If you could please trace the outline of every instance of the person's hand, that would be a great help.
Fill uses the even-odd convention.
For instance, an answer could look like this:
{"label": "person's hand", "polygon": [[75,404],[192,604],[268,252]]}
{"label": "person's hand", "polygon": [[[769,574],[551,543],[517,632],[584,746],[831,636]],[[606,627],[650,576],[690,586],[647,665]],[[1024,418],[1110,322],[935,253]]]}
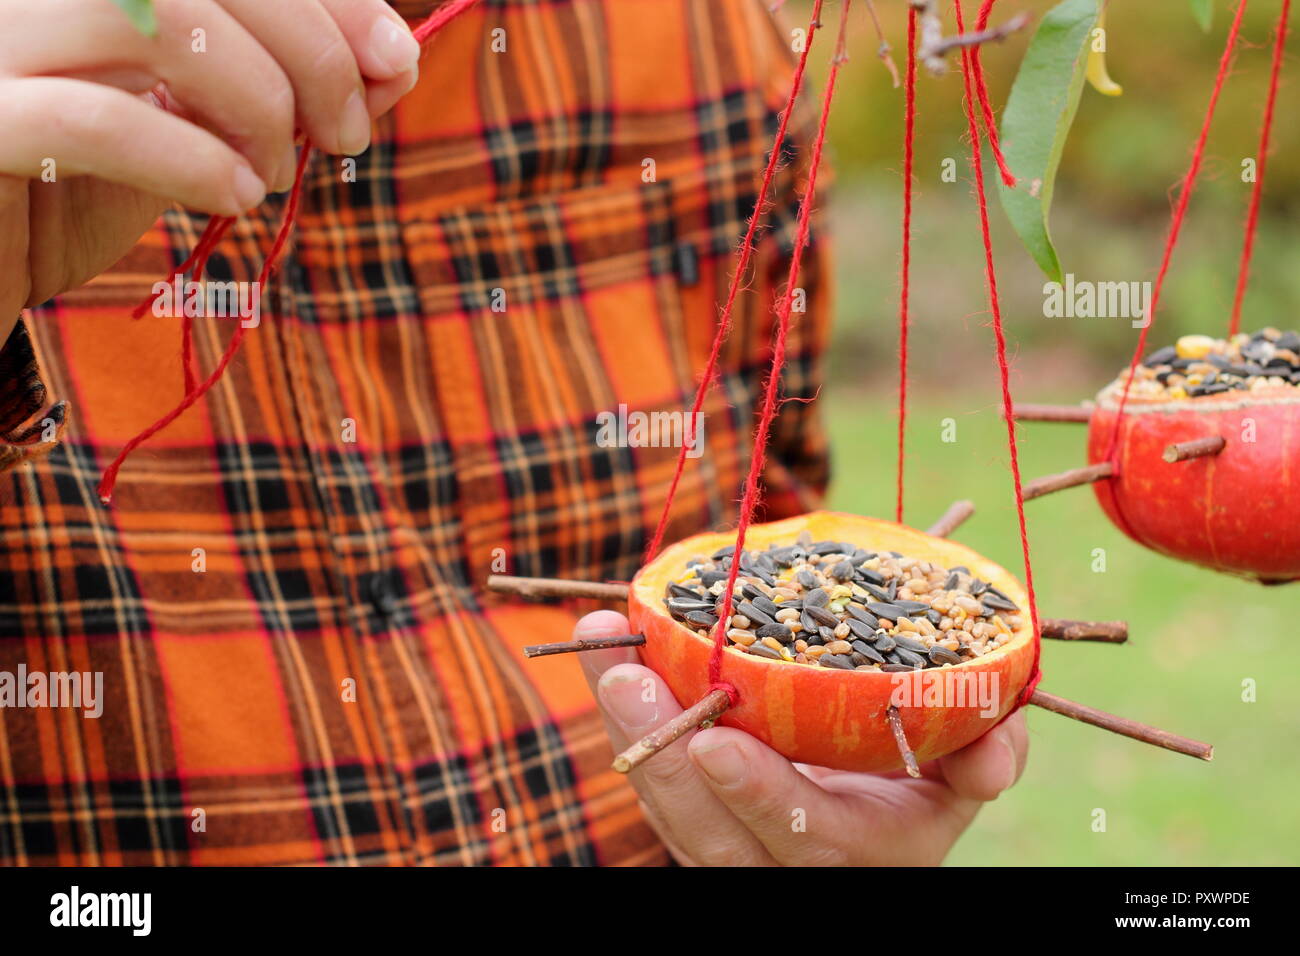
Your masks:
{"label": "person's hand", "polygon": [[[1018,713],[966,748],[922,766],[923,779],[911,779],[902,774],[877,775],[838,771],[793,764],[748,734],[732,728],[716,727],[687,734],[630,774],[644,813],[676,860],[685,865],[938,865],[983,804],[1016,782],[1026,762],[1028,742],[1023,713]],[[581,653],[583,668],[602,711],[612,745],[617,752],[681,712],[682,708],[655,672],[638,664],[631,648]],[[610,610],[585,616],[576,626],[574,639],[629,633],[627,618]]]}
{"label": "person's hand", "polygon": [[418,78],[419,46],[400,17],[382,0],[156,0],[157,36],[139,33],[112,0],[0,0],[0,225],[0,341],[21,310],[86,281],[123,256],[171,200],[210,214],[235,216],[257,205],[268,192],[288,189],[294,175],[296,129],[331,154],[359,154],[369,146],[372,119],[391,108]]}

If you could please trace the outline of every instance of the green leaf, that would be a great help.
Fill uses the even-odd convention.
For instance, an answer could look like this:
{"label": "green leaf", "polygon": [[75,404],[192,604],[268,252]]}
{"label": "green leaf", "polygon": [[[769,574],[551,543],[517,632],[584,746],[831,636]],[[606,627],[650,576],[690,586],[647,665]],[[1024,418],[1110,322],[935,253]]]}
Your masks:
{"label": "green leaf", "polygon": [[1003,208],[1030,255],[1049,278],[1062,282],[1062,268],[1048,230],[1048,221],[1055,178],[1066,139],[1080,100],[1093,28],[1099,15],[1099,0],[1064,0],[1044,15],[1023,59],[1003,113],[1000,136],[1004,155],[1019,184],[1013,190],[998,181]]}
{"label": "green leaf", "polygon": [[157,27],[152,0],[113,0],[124,12],[136,28],[148,36],[154,36],[157,32]]}
{"label": "green leaf", "polygon": [[1189,0],[1192,10],[1193,15],[1204,32],[1208,33],[1211,29],[1213,18],[1213,0]]}

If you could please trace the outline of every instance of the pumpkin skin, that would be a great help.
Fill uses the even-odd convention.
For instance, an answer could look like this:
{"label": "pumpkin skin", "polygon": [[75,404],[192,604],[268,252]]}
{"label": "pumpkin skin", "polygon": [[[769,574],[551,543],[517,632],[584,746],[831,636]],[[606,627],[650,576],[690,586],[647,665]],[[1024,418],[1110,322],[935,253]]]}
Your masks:
{"label": "pumpkin skin", "polygon": [[[1249,399],[1224,400],[1223,394],[1171,401],[1128,398],[1114,455],[1118,474],[1093,484],[1097,500],[1112,522],[1133,540],[1159,553],[1215,570],[1275,584],[1300,579],[1300,516],[1296,511],[1300,485],[1300,395],[1292,388],[1277,388],[1252,393]],[[1105,460],[1117,414],[1119,388],[1113,384],[1100,394],[1089,424],[1088,459],[1093,464]],[[1226,447],[1217,455],[1168,464],[1161,455],[1169,444],[1217,435],[1226,439]],[[1251,419],[1255,442],[1242,440]]]}
{"label": "pumpkin skin", "polygon": [[[961,664],[907,674],[837,670],[770,660],[730,650],[724,653],[721,678],[736,687],[739,700],[718,722],[747,732],[792,761],[850,771],[879,772],[901,769],[903,763],[885,715],[895,693],[908,695],[898,700],[905,733],[918,761],[932,760],[968,745],[997,724],[1012,708],[1031,671],[1036,640],[1029,621],[1028,600],[1018,580],[1007,571],[961,545],[898,524],[841,513],[816,512],[748,528],[746,549],[791,543],[806,528],[816,540],[843,540],[869,550],[895,551],[950,567],[964,564],[972,573],[997,587],[1023,609],[1022,624],[1007,643],[984,656]],[[688,706],[708,694],[708,665],[713,643],[673,620],[661,601],[668,583],[680,575],[690,557],[710,554],[735,540],[734,532],[700,534],[671,545],[637,574],[629,590],[629,618],[633,631],[644,633],[647,642],[640,650],[643,663],[661,676],[682,706]],[[960,680],[973,706],[936,706],[932,696]],[[977,692],[981,683],[986,691],[989,715],[984,717]]]}

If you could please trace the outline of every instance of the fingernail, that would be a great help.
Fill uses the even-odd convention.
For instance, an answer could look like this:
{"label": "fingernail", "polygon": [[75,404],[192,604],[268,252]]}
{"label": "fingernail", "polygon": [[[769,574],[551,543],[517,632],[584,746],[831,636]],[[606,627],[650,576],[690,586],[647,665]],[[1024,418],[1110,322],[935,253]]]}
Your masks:
{"label": "fingernail", "polygon": [[999,793],[1008,789],[1016,782],[1017,760],[1010,736],[1005,730],[999,729],[998,733],[1004,756],[1004,766],[1001,773],[1002,784],[999,788]]}
{"label": "fingernail", "polygon": [[420,73],[418,65],[402,75],[405,79],[402,96],[410,92],[418,84]]}
{"label": "fingernail", "polygon": [[654,688],[646,686],[646,681],[622,675],[607,675],[599,681],[599,693],[607,711],[629,731],[647,730],[658,722],[659,709],[653,694]]}
{"label": "fingernail", "polygon": [[240,211],[247,211],[259,205],[265,198],[267,194],[267,187],[260,177],[246,165],[241,163],[236,165],[233,181],[234,197]]}
{"label": "fingernail", "polygon": [[735,744],[727,742],[719,745],[699,747],[691,749],[691,755],[699,767],[719,786],[728,788],[737,786],[743,782],[748,770],[748,763],[743,753]]}
{"label": "fingernail", "polygon": [[339,136],[340,151],[345,155],[356,155],[365,151],[370,144],[371,130],[371,119],[365,97],[358,91],[353,93],[343,108]]}
{"label": "fingernail", "polygon": [[380,16],[375,22],[370,35],[370,49],[374,58],[385,65],[391,71],[390,76],[394,77],[409,70],[418,62],[421,51],[419,44],[404,25],[399,25],[387,16]]}
{"label": "fingernail", "polygon": [[275,185],[274,192],[285,192],[291,188],[295,179],[298,156],[296,148],[291,144],[284,153]]}

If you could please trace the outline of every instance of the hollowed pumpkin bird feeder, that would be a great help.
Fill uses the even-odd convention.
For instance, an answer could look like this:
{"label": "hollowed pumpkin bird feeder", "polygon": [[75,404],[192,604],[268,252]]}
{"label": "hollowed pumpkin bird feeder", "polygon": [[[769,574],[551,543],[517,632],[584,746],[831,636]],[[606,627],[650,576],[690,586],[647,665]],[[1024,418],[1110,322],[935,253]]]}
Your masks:
{"label": "hollowed pumpkin bird feeder", "polygon": [[1147,343],[1162,289],[1200,169],[1210,126],[1232,59],[1246,2],[1242,0],[1232,23],[1207,111],[1175,204],[1161,262],[1141,332],[1128,370],[1099,393],[1094,403],[1077,406],[1020,405],[1013,414],[1020,420],[1088,423],[1087,466],[1038,479],[1026,487],[1027,498],[1090,482],[1104,512],[1129,538],[1167,556],[1269,585],[1300,580],[1300,523],[1293,514],[1300,487],[1300,333],[1268,327],[1249,335],[1240,329],[1288,24],[1290,0],[1283,1],[1275,30],[1270,78],[1227,338],[1190,334],[1147,355]]}
{"label": "hollowed pumpkin bird feeder", "polygon": [[[988,30],[992,0],[983,0],[974,31],[965,33],[960,0],[955,3],[956,34],[944,38],[933,2],[909,4],[905,100],[903,263],[900,303],[899,480],[895,522],[820,511],[768,524],[753,524],[769,429],[780,405],[779,385],[802,254],[808,242],[811,210],[851,2],[843,0],[836,48],[822,99],[820,128],[812,146],[785,292],[776,309],[776,332],[736,529],[693,536],[659,550],[690,440],[683,443],[674,480],[641,569],[629,584],[492,576],[488,589],[528,598],[595,598],[626,607],[633,634],[530,647],[529,657],[617,646],[637,647],[644,661],[689,709],[616,757],[614,769],[627,773],[690,730],[714,721],[745,730],[791,760],[840,769],[880,773],[901,768],[919,776],[919,764],[965,747],[1020,707],[1030,703],[1151,744],[1209,760],[1212,747],[1051,695],[1038,688],[1041,638],[1121,643],[1128,637],[1125,623],[1040,620],[1035,596],[1017,453],[1016,433],[980,155],[985,135],[1006,183],[1015,183],[1000,153],[977,46],[1021,24],[1021,18]],[[947,537],[974,509],[960,500],[925,533],[902,524],[913,139],[918,61],[931,67],[949,51],[959,50],[974,179],[1024,567],[1024,580]],[[823,1],[816,0],[794,77],[692,410],[701,411],[744,279],[790,119],[820,23]]]}

